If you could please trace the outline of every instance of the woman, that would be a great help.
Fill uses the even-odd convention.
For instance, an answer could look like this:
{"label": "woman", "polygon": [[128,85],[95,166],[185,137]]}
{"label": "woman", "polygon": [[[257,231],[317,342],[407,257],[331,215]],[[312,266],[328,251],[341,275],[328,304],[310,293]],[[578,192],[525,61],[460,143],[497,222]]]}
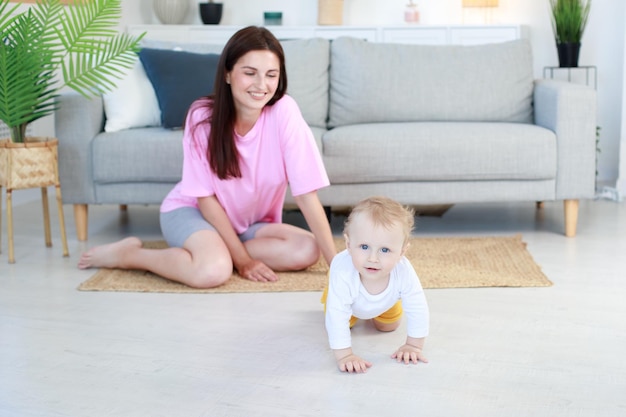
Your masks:
{"label": "woman", "polygon": [[[287,86],[283,49],[277,39],[265,28],[247,27],[235,33],[225,46],[218,65],[213,95],[199,99],[191,105],[187,117],[183,139],[184,155],[182,179],[162,202],[160,222],[163,234],[170,247],[166,249],[144,249],[139,238],[130,237],[114,243],[93,248],[83,254],[78,264],[79,268],[103,267],[148,270],[166,278],[199,288],[217,287],[228,280],[234,268],[245,278],[255,281],[277,281],[276,271],[300,270],[314,264],[322,254],[329,265],[336,252],[331,231],[322,206],[317,195],[317,189],[330,185],[315,141],[294,100],[285,94]],[[281,222],[284,197],[288,184],[311,232]]]}

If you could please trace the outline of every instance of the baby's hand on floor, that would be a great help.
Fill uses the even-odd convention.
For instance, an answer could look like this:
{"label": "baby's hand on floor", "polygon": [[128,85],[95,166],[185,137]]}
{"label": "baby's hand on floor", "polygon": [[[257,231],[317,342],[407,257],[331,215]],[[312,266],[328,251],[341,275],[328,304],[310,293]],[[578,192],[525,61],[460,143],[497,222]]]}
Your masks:
{"label": "baby's hand on floor", "polygon": [[407,344],[404,344],[395,352],[390,357],[396,359],[398,363],[403,362],[406,364],[413,363],[417,364],[420,361],[425,363],[429,362],[423,354],[421,349],[415,346]]}
{"label": "baby's hand on floor", "polygon": [[355,373],[365,373],[368,368],[372,366],[372,363],[365,360],[353,354],[351,354],[338,360],[337,363],[339,368],[342,372]]}

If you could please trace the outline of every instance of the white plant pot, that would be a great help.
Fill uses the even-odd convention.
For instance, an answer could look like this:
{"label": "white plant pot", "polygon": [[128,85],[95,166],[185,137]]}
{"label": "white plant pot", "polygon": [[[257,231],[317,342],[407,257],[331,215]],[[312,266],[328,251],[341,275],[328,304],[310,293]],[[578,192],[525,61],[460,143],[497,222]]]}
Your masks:
{"label": "white plant pot", "polygon": [[183,22],[187,14],[189,6],[189,0],[153,0],[153,9],[160,22],[164,24],[179,24]]}

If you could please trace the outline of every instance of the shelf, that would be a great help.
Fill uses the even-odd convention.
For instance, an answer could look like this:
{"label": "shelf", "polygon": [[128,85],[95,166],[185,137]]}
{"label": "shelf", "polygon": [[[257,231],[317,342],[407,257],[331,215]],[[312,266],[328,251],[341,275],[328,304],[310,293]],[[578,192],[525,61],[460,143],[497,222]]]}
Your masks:
{"label": "shelf", "polygon": [[[417,24],[400,26],[265,26],[280,40],[319,37],[329,39],[333,39],[344,36],[355,37],[373,42],[439,45],[472,45],[505,42],[527,37],[527,30],[525,26],[519,25],[454,25],[450,26],[424,25]],[[145,39],[176,42],[224,44],[242,26],[202,25],[130,25],[127,29],[128,33],[134,35],[147,32]]]}

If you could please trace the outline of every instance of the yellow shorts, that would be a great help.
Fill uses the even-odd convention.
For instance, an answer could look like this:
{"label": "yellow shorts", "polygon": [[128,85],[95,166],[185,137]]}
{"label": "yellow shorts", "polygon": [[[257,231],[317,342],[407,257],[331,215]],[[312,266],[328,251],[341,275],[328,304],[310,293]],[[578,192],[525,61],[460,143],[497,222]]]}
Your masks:
{"label": "yellow shorts", "polygon": [[[401,301],[398,301],[388,310],[373,319],[378,322],[385,324],[395,323],[401,319],[403,312],[402,305]],[[328,286],[326,286],[324,290],[320,301],[324,304],[324,312],[326,312],[326,301],[328,293]],[[352,316],[350,319],[350,328],[352,328],[359,318]]]}

